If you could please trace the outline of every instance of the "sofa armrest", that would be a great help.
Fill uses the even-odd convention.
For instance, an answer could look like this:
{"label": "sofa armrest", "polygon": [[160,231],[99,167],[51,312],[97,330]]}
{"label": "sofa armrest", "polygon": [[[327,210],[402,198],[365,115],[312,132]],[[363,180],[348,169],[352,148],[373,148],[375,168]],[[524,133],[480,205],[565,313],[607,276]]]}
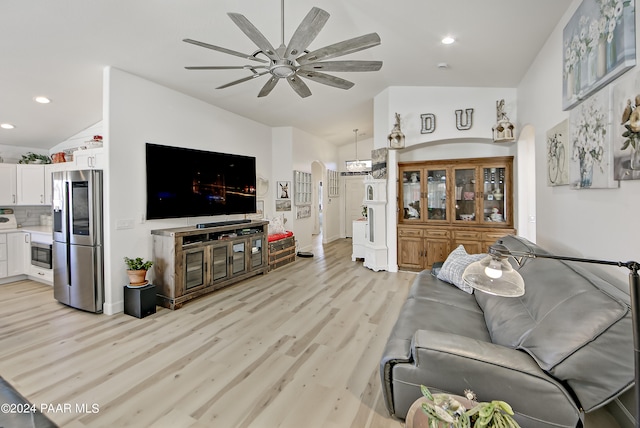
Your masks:
{"label": "sofa armrest", "polygon": [[569,426],[579,420],[581,413],[563,385],[541,369],[534,359],[524,352],[491,343],[452,334],[426,330],[417,330],[414,336],[411,347],[415,366],[422,372],[428,371],[428,386],[436,392],[443,391],[461,395],[465,388],[473,390],[480,401],[488,401],[498,399],[508,402],[520,418],[521,424],[533,423],[523,415],[541,414],[541,409],[548,409]]}

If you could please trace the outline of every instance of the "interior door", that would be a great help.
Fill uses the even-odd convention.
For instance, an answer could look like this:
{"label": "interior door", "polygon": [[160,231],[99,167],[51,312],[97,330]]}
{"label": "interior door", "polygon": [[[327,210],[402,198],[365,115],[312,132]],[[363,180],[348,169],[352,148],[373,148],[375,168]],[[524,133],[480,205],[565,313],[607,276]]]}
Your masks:
{"label": "interior door", "polygon": [[353,237],[353,221],[363,217],[362,212],[363,208],[362,208],[365,195],[364,182],[364,176],[344,176],[345,190],[345,237]]}

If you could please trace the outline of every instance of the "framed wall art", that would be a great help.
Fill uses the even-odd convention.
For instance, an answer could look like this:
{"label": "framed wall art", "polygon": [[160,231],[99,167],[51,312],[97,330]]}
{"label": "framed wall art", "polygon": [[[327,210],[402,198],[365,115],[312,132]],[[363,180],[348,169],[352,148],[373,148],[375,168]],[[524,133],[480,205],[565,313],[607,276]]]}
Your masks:
{"label": "framed wall art", "polygon": [[289,181],[278,181],[277,184],[277,195],[278,195],[277,199],[291,199],[291,182]]}
{"label": "framed wall art", "polygon": [[311,205],[307,205],[303,206],[300,206],[296,207],[296,218],[298,219],[307,218],[311,217]]}
{"label": "framed wall art", "polygon": [[613,102],[612,139],[613,150],[614,180],[633,180],[640,179],[640,72],[635,71],[618,80],[613,87]]}
{"label": "framed wall art", "polygon": [[289,199],[278,199],[280,200],[276,200],[276,212],[282,212],[291,211],[291,200]]}
{"label": "framed wall art", "polygon": [[546,133],[547,149],[547,185],[552,186],[569,185],[569,158],[571,154],[568,144],[569,138],[569,120],[567,119],[555,126]]}
{"label": "framed wall art", "polygon": [[329,169],[327,172],[327,177],[329,186],[328,187],[328,197],[338,197],[340,188],[339,183],[339,172],[334,170]]}
{"label": "framed wall art", "polygon": [[611,100],[611,86],[607,86],[602,90],[591,96],[571,111],[569,129],[569,144],[571,152],[569,167],[569,182],[572,189],[602,188],[612,188],[617,187],[617,182],[613,178],[613,170],[611,136],[611,116],[610,112]]}
{"label": "framed wall art", "polygon": [[584,0],[580,5],[563,30],[563,110],[569,110],[599,89],[611,82],[636,64],[635,28],[635,7],[634,0]]}
{"label": "framed wall art", "polygon": [[311,173],[309,173],[298,171],[294,171],[294,202],[296,206],[303,205],[307,205],[311,204],[312,192],[312,177]]}
{"label": "framed wall art", "polygon": [[371,174],[374,179],[387,179],[387,166],[388,152],[388,148],[382,148],[376,149],[371,151],[372,157],[372,169]]}

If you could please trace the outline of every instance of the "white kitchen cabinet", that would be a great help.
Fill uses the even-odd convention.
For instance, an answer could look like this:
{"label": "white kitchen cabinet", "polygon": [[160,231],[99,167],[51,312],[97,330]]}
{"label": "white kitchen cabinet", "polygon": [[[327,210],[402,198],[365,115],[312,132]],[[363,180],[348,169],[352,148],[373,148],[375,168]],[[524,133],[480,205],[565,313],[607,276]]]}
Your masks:
{"label": "white kitchen cabinet", "polygon": [[4,278],[7,277],[7,237],[5,233],[0,233],[0,278]]}
{"label": "white kitchen cabinet", "polygon": [[10,164],[0,163],[0,183],[3,183],[0,187],[0,205],[16,205],[17,201],[16,164]]}
{"label": "white kitchen cabinet", "polygon": [[104,169],[106,164],[106,154],[103,147],[88,149],[78,150],[73,153],[74,161],[76,165],[76,169],[82,170],[83,169]]}
{"label": "white kitchen cabinet", "polygon": [[30,234],[23,232],[11,232],[6,234],[7,264],[7,276],[23,275],[27,273],[28,264],[27,263],[30,258]]}
{"label": "white kitchen cabinet", "polygon": [[48,205],[45,196],[45,164],[18,164],[16,172],[17,188],[17,205]]}

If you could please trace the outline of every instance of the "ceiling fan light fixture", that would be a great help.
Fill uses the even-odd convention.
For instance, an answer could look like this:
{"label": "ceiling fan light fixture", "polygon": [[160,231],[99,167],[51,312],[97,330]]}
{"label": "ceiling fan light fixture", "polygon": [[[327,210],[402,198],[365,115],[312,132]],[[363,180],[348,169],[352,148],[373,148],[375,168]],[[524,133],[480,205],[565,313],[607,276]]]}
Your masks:
{"label": "ceiling fan light fixture", "polygon": [[281,78],[286,78],[291,76],[295,74],[296,70],[293,66],[290,61],[283,60],[275,63],[270,69],[270,73],[276,77]]}

